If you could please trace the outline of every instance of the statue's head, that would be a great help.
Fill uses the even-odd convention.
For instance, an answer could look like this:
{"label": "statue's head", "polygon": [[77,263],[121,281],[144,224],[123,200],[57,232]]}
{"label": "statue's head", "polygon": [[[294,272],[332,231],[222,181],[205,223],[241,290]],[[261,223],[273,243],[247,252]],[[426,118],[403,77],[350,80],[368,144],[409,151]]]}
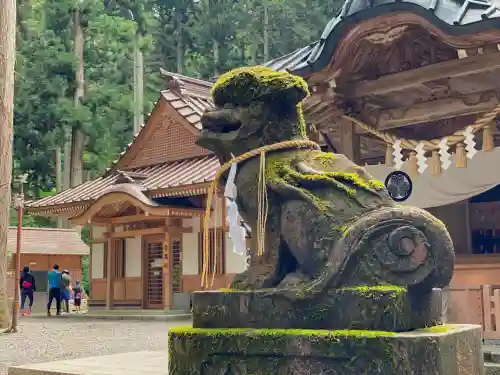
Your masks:
{"label": "statue's head", "polygon": [[202,120],[203,130],[198,139],[197,144],[216,153],[222,161],[229,160],[231,153],[237,156],[248,151],[266,145],[288,140],[299,139],[306,139],[306,130],[300,103],[309,95],[307,83],[301,78],[285,72],[276,72],[268,67],[256,66],[258,67],[239,68],[222,75],[214,85],[211,92],[215,108],[204,113]]}

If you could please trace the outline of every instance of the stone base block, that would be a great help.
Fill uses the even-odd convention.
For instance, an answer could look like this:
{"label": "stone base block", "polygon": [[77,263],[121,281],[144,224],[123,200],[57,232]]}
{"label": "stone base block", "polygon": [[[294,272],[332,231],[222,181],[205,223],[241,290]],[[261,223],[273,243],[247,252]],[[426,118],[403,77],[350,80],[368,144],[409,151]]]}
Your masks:
{"label": "stone base block", "polygon": [[169,375],[178,375],[330,375],[484,375],[481,345],[481,327],[469,325],[445,325],[410,332],[398,333],[375,331],[350,331],[258,329],[200,329],[188,327],[181,327],[170,329],[169,336]]}
{"label": "stone base block", "polygon": [[193,328],[247,328],[314,329],[354,329],[391,331],[400,332],[442,324],[442,290],[435,289],[428,293],[409,293],[404,288],[393,286],[365,286],[332,290],[316,298],[292,300],[266,290],[239,291],[235,290],[194,292],[193,297]]}

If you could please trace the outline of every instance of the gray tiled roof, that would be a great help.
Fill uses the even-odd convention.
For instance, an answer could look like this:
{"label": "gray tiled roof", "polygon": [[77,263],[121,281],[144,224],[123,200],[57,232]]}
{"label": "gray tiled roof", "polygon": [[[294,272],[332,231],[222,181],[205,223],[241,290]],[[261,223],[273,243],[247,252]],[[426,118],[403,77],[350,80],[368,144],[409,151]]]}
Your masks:
{"label": "gray tiled roof", "polygon": [[327,24],[319,40],[309,45],[291,53],[268,62],[265,65],[279,71],[288,71],[300,75],[305,75],[319,71],[327,65],[331,57],[331,53],[342,36],[346,27],[359,22],[385,14],[396,12],[410,12],[420,15],[448,33],[458,35],[474,33],[493,28],[500,28],[500,1],[476,0],[347,0],[338,14]]}

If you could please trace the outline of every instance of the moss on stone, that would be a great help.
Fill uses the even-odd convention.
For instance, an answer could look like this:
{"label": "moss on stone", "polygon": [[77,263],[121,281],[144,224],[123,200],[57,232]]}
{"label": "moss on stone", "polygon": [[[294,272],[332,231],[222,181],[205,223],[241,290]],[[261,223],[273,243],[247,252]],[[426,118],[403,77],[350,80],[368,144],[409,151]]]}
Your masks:
{"label": "moss on stone", "polygon": [[442,324],[444,325],[439,325],[431,327],[424,328],[418,331],[436,333],[446,333],[456,329],[457,325],[449,324]]}
{"label": "moss on stone", "polygon": [[253,335],[261,337],[266,336],[277,337],[303,335],[307,336],[336,337],[364,337],[368,338],[379,337],[388,337],[395,336],[396,332],[382,331],[360,330],[323,330],[301,329],[252,329],[236,328],[226,329],[204,328],[194,328],[191,326],[180,326],[169,329],[169,335],[173,334],[180,335],[197,335],[218,336],[222,335],[225,336],[244,335],[246,336]]}
{"label": "moss on stone", "polygon": [[[307,139],[306,123],[303,111],[302,103],[298,103],[297,106],[297,111],[299,126],[299,134],[305,139]],[[309,94],[306,95],[309,96]]]}
{"label": "moss on stone", "polygon": [[325,168],[330,167],[331,165],[332,160],[336,157],[334,153],[326,152],[321,152],[314,156],[313,160],[318,160]]}
{"label": "moss on stone", "polygon": [[[356,187],[371,191],[383,189],[384,185],[382,182],[375,180],[364,181],[357,173],[351,172],[325,172],[318,174],[301,173],[291,166],[293,158],[287,157],[281,158],[269,159],[266,171],[268,179],[272,183],[284,183],[289,184],[299,189],[307,195],[320,207],[323,202],[303,186],[308,182],[320,182],[327,183],[344,192],[349,196],[354,196],[356,193]],[[324,159],[332,157],[328,156]],[[314,158],[319,158],[319,155]],[[347,182],[348,184],[342,183]]]}
{"label": "moss on stone", "polygon": [[[348,185],[357,186],[364,189],[371,190],[378,185],[370,182],[366,183],[355,173],[329,172],[318,174],[307,174],[298,172],[292,165],[293,158],[288,157],[278,158],[269,157],[266,169],[266,175],[270,184],[283,185],[290,185],[294,187],[298,190],[313,203],[318,210],[324,214],[329,215],[332,207],[330,202],[325,202],[318,196],[309,190],[306,185],[316,182],[321,183],[325,183],[345,193],[348,198],[354,198],[357,189]],[[349,182],[349,185],[342,182]]]}
{"label": "moss on stone", "polygon": [[262,66],[253,66],[234,69],[220,76],[216,83],[212,87],[211,92],[214,102],[218,106],[222,106],[227,103],[231,103],[235,105],[247,105],[252,102],[262,100],[263,98],[275,95],[282,95],[284,90],[295,88],[299,92],[302,99],[310,95],[307,83],[303,78],[291,74],[287,72],[277,72],[270,68]]}
{"label": "moss on stone", "polygon": [[371,286],[359,286],[347,287],[341,288],[341,290],[358,292],[361,294],[367,294],[375,292],[393,292],[397,294],[403,294],[407,293],[407,288],[402,287],[393,285],[375,285]]}
{"label": "moss on stone", "polygon": [[221,107],[229,103],[235,106],[248,106],[252,103],[267,100],[279,99],[280,103],[289,103],[296,104],[295,114],[297,117],[299,134],[303,139],[307,139],[306,124],[301,103],[303,99],[310,95],[307,83],[302,77],[295,76],[287,72],[277,72],[268,67],[258,66],[233,69],[227,73],[223,74],[213,86],[211,92],[215,105]]}
{"label": "moss on stone", "polygon": [[319,211],[326,214],[328,210],[328,206],[319,197],[300,185],[299,181],[301,174],[291,166],[293,158],[287,157],[278,158],[276,157],[269,157],[266,167],[266,176],[269,182],[269,183],[279,185],[291,185],[298,189],[302,193],[314,204]]}

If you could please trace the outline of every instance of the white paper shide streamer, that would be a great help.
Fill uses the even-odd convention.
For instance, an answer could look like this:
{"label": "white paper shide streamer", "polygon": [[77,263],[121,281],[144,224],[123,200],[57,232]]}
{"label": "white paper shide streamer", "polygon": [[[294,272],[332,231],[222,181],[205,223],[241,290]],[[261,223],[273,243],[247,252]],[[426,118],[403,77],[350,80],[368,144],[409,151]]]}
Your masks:
{"label": "white paper shide streamer", "polygon": [[230,169],[227,182],[225,188],[224,197],[228,199],[227,211],[227,219],[229,226],[229,233],[233,246],[233,252],[239,255],[244,255],[246,251],[246,229],[240,225],[238,209],[236,202],[237,193],[237,189],[234,181],[236,176],[237,164],[233,163]]}
{"label": "white paper shide streamer", "polygon": [[394,163],[395,168],[399,170],[402,168],[403,164],[403,157],[401,145],[401,141],[400,140],[396,140],[393,145],[393,149]]}
{"label": "white paper shide streamer", "polygon": [[415,148],[419,174],[423,174],[424,172],[427,168],[427,160],[425,156],[424,143],[419,143]]}
{"label": "white paper shide streamer", "polygon": [[451,165],[450,156],[449,152],[448,151],[449,148],[447,144],[447,139],[445,136],[439,143],[439,152],[442,168],[446,170]]}
{"label": "white paper shide streamer", "polygon": [[468,159],[472,159],[477,152],[476,148],[475,150],[476,143],[474,139],[474,135],[472,126],[468,126],[465,130],[463,134],[465,138],[464,142],[465,144],[465,150],[467,151],[467,155],[466,155]]}

